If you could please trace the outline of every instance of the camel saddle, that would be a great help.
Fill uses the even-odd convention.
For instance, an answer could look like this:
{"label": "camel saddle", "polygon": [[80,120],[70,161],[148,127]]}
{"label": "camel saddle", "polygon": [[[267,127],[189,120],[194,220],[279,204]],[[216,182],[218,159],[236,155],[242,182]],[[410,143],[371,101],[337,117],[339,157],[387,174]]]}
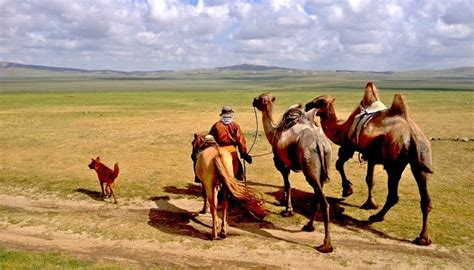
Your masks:
{"label": "camel saddle", "polygon": [[290,107],[283,115],[282,119],[278,127],[279,130],[285,130],[289,129],[293,126],[300,122],[305,114],[301,110],[302,105],[300,104],[295,104]]}
{"label": "camel saddle", "polygon": [[355,116],[354,121],[350,129],[349,133],[349,137],[350,139],[355,138],[356,140],[356,144],[359,144],[359,139],[361,131],[373,117],[377,114],[382,111],[387,110],[387,107],[380,101],[374,101],[369,107],[365,108],[361,106],[360,105],[361,111],[362,112]]}

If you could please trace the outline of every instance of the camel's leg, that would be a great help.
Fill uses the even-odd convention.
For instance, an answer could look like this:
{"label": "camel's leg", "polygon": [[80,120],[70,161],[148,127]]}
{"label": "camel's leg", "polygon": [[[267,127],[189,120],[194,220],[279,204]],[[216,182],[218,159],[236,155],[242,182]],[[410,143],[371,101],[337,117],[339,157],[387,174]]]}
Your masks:
{"label": "camel's leg", "polygon": [[284,211],[282,211],[281,215],[285,217],[293,216],[295,214],[294,213],[291,200],[291,185],[289,181],[289,176],[290,170],[275,154],[274,159],[274,163],[277,169],[282,175],[284,182],[284,196],[283,200],[285,204],[286,208]]}
{"label": "camel's leg", "polygon": [[218,239],[217,234],[217,191],[214,187],[211,192],[207,193],[209,202],[211,215],[212,219],[212,223],[211,240],[213,240]]}
{"label": "camel's leg", "polygon": [[317,196],[319,199],[319,203],[323,218],[325,233],[325,235],[323,245],[317,247],[317,250],[323,253],[328,253],[333,251],[333,248],[331,244],[330,234],[329,227],[329,204],[326,199],[321,189],[320,189]]}
{"label": "camel's leg", "polygon": [[202,190],[203,206],[202,210],[200,212],[201,214],[205,214],[207,213],[208,205],[208,200],[206,195],[206,191],[204,185],[205,184],[201,184]]}
{"label": "camel's leg", "polygon": [[385,215],[393,205],[397,203],[399,199],[398,194],[398,187],[401,175],[407,164],[397,165],[393,165],[385,166],[388,176],[388,193],[386,202],[382,209],[376,214],[370,217],[368,221],[375,222],[383,221]]}
{"label": "camel's leg", "polygon": [[226,222],[228,207],[229,203],[228,201],[229,199],[226,190],[224,190],[226,189],[222,190],[223,195],[222,210],[222,221],[220,235],[219,233],[220,238],[226,238],[227,226],[227,220]]}
{"label": "camel's leg", "polygon": [[336,165],[335,165],[337,170],[340,174],[342,179],[342,186],[343,190],[342,195],[343,197],[347,197],[353,194],[353,187],[351,181],[348,180],[345,173],[344,166],[345,162],[350,159],[353,155],[354,154],[354,150],[349,147],[343,145],[339,148],[338,153],[338,160],[336,161]]}
{"label": "camel's leg", "polygon": [[373,200],[372,192],[374,185],[373,176],[374,172],[375,162],[369,160],[368,162],[367,169],[366,181],[368,189],[368,196],[367,201],[359,208],[368,210],[371,209],[377,209],[378,207],[374,199]]}
{"label": "camel's leg", "polygon": [[419,190],[421,200],[420,201],[420,205],[421,207],[423,220],[422,225],[422,229],[419,237],[412,242],[419,245],[431,245],[431,239],[430,239],[427,231],[428,215],[432,208],[431,200],[428,192],[427,185],[427,173],[420,170],[417,165],[411,167],[412,172],[416,180]]}

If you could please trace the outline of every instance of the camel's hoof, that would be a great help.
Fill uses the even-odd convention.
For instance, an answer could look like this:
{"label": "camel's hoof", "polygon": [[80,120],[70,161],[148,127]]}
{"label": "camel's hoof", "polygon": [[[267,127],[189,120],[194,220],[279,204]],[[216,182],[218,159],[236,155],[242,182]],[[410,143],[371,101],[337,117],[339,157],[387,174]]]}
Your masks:
{"label": "camel's hoof", "polygon": [[369,222],[373,223],[374,222],[380,222],[384,220],[384,216],[382,216],[375,214],[377,215],[373,215],[369,217]]}
{"label": "camel's hoof", "polygon": [[346,198],[347,197],[351,196],[352,195],[354,191],[353,192],[352,184],[351,186],[344,188],[343,187],[342,197]]}
{"label": "camel's hoof", "polygon": [[307,224],[303,226],[302,230],[308,232],[313,232],[315,230],[314,226]]}
{"label": "camel's hoof", "polygon": [[317,250],[322,253],[331,253],[333,251],[333,247],[330,245],[323,245],[316,247]]}
{"label": "camel's hoof", "polygon": [[429,237],[425,238],[419,237],[414,240],[413,241],[414,244],[422,246],[429,246],[432,242],[430,238]]}
{"label": "camel's hoof", "polygon": [[359,207],[362,209],[369,210],[373,210],[378,208],[378,206],[375,202],[371,201],[368,201],[366,202],[362,205]]}
{"label": "camel's hoof", "polygon": [[294,212],[291,210],[285,210],[281,212],[281,216],[286,217],[290,217],[294,216]]}

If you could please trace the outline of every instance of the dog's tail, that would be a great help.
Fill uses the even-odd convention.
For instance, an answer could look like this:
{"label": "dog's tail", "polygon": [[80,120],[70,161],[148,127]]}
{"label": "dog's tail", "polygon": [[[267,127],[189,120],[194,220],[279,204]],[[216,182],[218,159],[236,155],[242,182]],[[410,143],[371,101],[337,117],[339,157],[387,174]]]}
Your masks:
{"label": "dog's tail", "polygon": [[119,168],[118,163],[115,163],[114,168],[113,175],[113,179],[115,179],[119,174]]}

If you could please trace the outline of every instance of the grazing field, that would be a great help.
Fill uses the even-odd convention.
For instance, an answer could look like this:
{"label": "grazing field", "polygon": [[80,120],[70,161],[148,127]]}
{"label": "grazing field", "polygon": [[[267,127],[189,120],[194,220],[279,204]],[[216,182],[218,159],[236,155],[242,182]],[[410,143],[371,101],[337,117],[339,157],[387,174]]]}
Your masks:
{"label": "grazing field", "polygon": [[[290,79],[273,83],[227,80],[101,80],[68,81],[2,80],[0,97],[0,268],[36,267],[85,268],[222,267],[301,268],[329,267],[334,268],[474,268],[474,210],[474,195],[472,191],[474,142],[474,91],[470,91],[468,82],[458,87],[450,81],[438,85],[431,83],[417,89],[399,81],[376,81],[385,104],[389,106],[396,89],[403,92],[409,103],[411,115],[428,137],[453,138],[470,138],[470,141],[432,140],[435,173],[428,182],[434,206],[429,218],[429,232],[434,244],[429,247],[417,247],[408,242],[418,236],[421,226],[421,214],[417,186],[408,168],[405,172],[399,187],[400,202],[390,210],[383,222],[367,225],[362,222],[375,212],[358,209],[367,197],[367,190],[364,178],[366,167],[355,155],[346,166],[347,175],[354,185],[355,193],[345,200],[341,199],[340,177],[334,167],[338,147],[334,145],[330,176],[332,180],[323,188],[331,203],[331,232],[335,249],[332,254],[320,254],[313,247],[321,243],[323,235],[322,221],[316,222],[316,231],[312,233],[300,232],[310,212],[311,189],[301,174],[291,174],[296,216],[283,219],[279,214],[283,209],[279,204],[283,181],[274,167],[271,155],[255,157],[253,165],[247,165],[248,184],[262,192],[270,213],[262,222],[237,211],[231,212],[229,236],[224,241],[208,241],[210,216],[197,214],[202,205],[199,188],[194,182],[190,152],[193,133],[207,131],[217,119],[222,105],[231,105],[250,145],[256,128],[254,113],[251,103],[254,97],[265,91],[272,91],[276,97],[275,120],[292,104],[306,102],[322,94],[334,95],[339,118],[345,119],[361,100],[365,78],[337,81],[311,82],[299,80],[293,84]],[[95,173],[86,166],[97,155],[108,167],[119,161],[121,172],[117,180],[117,206],[99,197],[100,188]],[[385,201],[387,180],[382,167],[377,165],[375,173],[375,199],[381,206]],[[266,153],[271,149],[262,133],[260,113],[258,119],[260,129],[252,154]]]}

